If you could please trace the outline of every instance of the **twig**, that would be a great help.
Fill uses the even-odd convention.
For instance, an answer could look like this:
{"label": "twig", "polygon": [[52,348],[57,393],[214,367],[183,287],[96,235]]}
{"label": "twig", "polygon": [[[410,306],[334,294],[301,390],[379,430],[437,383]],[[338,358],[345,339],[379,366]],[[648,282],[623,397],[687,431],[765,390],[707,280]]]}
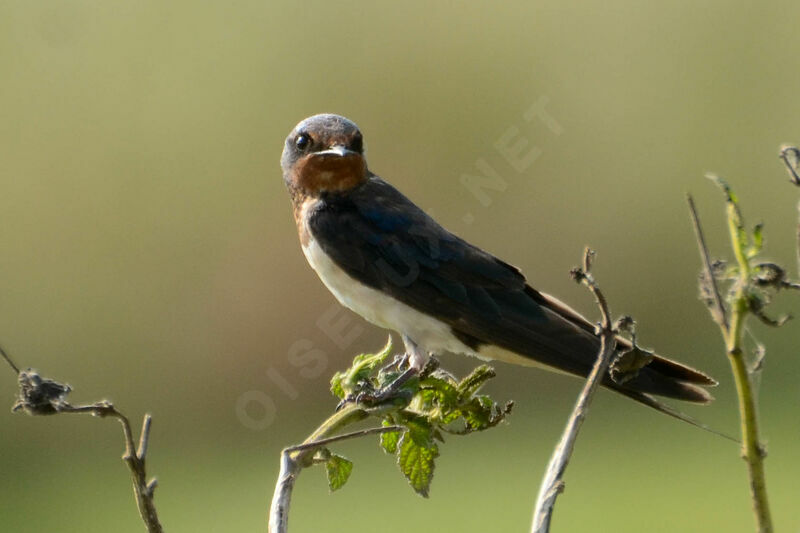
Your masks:
{"label": "twig", "polygon": [[282,453],[286,453],[316,449],[329,444],[354,438],[376,434],[380,434],[389,432],[402,431],[406,430],[405,426],[393,425],[379,427],[369,428],[321,439],[311,442],[296,445],[285,448]]}
{"label": "twig", "polygon": [[732,246],[738,265],[738,275],[729,302],[731,314],[729,323],[725,316],[719,293],[708,258],[708,252],[700,230],[699,218],[689,195],[688,200],[697,236],[698,245],[705,274],[713,288],[715,296],[715,305],[711,308],[712,316],[719,326],[726,346],[726,351],[733,373],[738,397],[742,438],[742,456],[747,465],[750,482],[750,490],[758,531],[762,533],[771,533],[773,530],[766,489],[764,462],[766,451],[759,438],[758,421],[755,395],[750,373],[744,357],[743,342],[744,322],[747,315],[751,310],[748,298],[748,285],[751,275],[751,268],[740,237],[743,225],[738,208],[729,188],[721,180],[717,179],[717,184],[723,187],[727,197],[728,209],[728,225]]}
{"label": "twig", "polygon": [[[794,146],[786,145],[782,145],[779,156],[784,163],[790,176],[790,181],[796,186],[800,187],[800,175],[797,173],[800,168],[800,149]],[[796,232],[796,256],[798,275],[800,275],[800,202],[798,202],[798,222]]]}
{"label": "twig", "polygon": [[404,426],[394,426],[377,427],[348,433],[304,443],[286,448],[281,453],[281,459],[280,470],[270,510],[269,523],[269,533],[286,533],[288,529],[288,517],[294,483],[304,467],[302,458],[297,452],[307,453],[309,458],[313,452],[326,445],[343,440],[374,434],[406,430]]}
{"label": "twig", "polygon": [[[352,437],[340,434],[339,438],[329,436],[342,427],[367,418],[369,414],[365,408],[355,403],[349,403],[326,420],[300,445],[284,449],[281,453],[280,470],[269,512],[269,533],[286,533],[288,529],[288,519],[292,493],[295,482],[303,468],[311,465],[314,452],[331,438],[338,440]],[[353,432],[351,436],[358,436],[359,432]]]}
{"label": "twig", "polygon": [[10,357],[0,345],[0,354],[15,372],[18,376],[20,374],[20,370]]}
{"label": "twig", "polygon": [[556,498],[564,489],[565,484],[562,479],[573,450],[578,433],[587,413],[594,394],[599,385],[606,374],[616,347],[615,334],[611,321],[607,302],[590,272],[591,262],[594,252],[587,248],[584,255],[583,269],[573,269],[572,274],[576,280],[586,285],[595,297],[602,316],[599,332],[601,346],[598,357],[577,401],[559,442],[548,465],[538,493],[533,519],[531,533],[547,533],[549,529]]}
{"label": "twig", "polygon": [[725,308],[723,304],[719,289],[712,268],[708,251],[699,218],[692,196],[687,193],[687,199],[695,233],[702,262],[704,275],[707,282],[712,289],[713,303],[711,310],[712,316],[719,325],[726,330],[728,329],[728,321]]}
{"label": "twig", "polygon": [[153,498],[157,482],[155,478],[147,480],[145,464],[146,455],[152,418],[150,414],[145,414],[140,435],[138,451],[134,439],[129,419],[108,402],[98,402],[97,404],[76,406],[67,405],[59,408],[59,413],[91,414],[95,416],[116,418],[120,423],[123,429],[125,444],[125,451],[122,458],[131,472],[133,487],[140,516],[147,527],[149,533],[162,533],[163,529],[159,521]]}
{"label": "twig", "polygon": [[781,147],[779,156],[783,161],[789,173],[791,182],[796,186],[800,186],[800,175],[798,175],[798,170],[800,167],[800,149],[790,145],[783,145]]}
{"label": "twig", "polygon": [[[71,388],[67,385],[42,377],[31,369],[18,372],[20,389],[18,399],[12,410],[16,411],[21,410],[32,416],[58,414],[89,414],[103,418],[110,417],[117,419],[122,426],[125,444],[125,451],[122,458],[130,470],[139,513],[149,533],[163,533],[163,528],[159,522],[153,499],[156,486],[156,479],[147,481],[145,463],[151,424],[151,415],[145,414],[137,452],[129,419],[109,402],[105,401],[84,405],[72,405],[65,399]],[[6,353],[0,347],[3,356],[13,368],[17,369]]]}

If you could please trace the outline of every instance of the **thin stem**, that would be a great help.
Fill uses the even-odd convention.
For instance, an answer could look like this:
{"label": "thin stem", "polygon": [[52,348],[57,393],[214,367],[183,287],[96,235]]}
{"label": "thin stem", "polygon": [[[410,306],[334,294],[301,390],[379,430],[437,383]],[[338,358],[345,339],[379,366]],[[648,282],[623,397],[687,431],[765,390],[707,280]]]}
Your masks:
{"label": "thin stem", "polygon": [[325,438],[315,441],[289,447],[284,449],[285,452],[303,451],[313,449],[317,449],[323,446],[333,443],[354,438],[376,434],[380,434],[389,432],[402,431],[406,430],[405,426],[393,425],[391,426],[374,427]]}
{"label": "thin stem", "polygon": [[18,376],[20,372],[20,371],[18,367],[13,361],[10,357],[0,345],[0,354],[14,371]]}
{"label": "thin stem", "polygon": [[127,417],[106,400],[84,405],[72,405],[65,399],[71,388],[67,385],[42,377],[36,372],[30,369],[20,372],[5,352],[0,348],[1,356],[18,372],[19,391],[18,398],[12,410],[16,411],[21,410],[32,416],[60,414],[89,414],[103,418],[108,417],[116,418],[121,424],[124,436],[125,450],[122,458],[130,470],[138,509],[141,517],[149,533],[162,533],[163,529],[159,521],[153,499],[153,493],[157,483],[154,479],[148,482],[146,476],[145,461],[151,423],[151,415],[145,415],[139,442],[139,448],[137,453],[130,422]]}
{"label": "thin stem", "polygon": [[[369,415],[367,411],[361,406],[355,403],[347,404],[347,405],[326,420],[308,437],[304,441],[301,445],[315,443],[320,440],[328,437],[341,428],[350,424],[366,419]],[[310,458],[315,448],[309,448],[307,449],[290,452],[295,461],[302,462]],[[310,466],[309,462],[302,466]]]}
{"label": "thin stem", "polygon": [[746,288],[750,274],[749,264],[739,244],[734,223],[729,225],[733,246],[739,265],[739,278],[734,296],[730,329],[723,331],[727,353],[735,380],[739,405],[742,440],[742,453],[749,473],[751,494],[757,526],[760,533],[771,533],[773,529],[766,487],[764,461],[766,454],[765,450],[759,439],[757,407],[750,374],[744,357],[743,344],[744,321],[748,311]]}
{"label": "thin stem", "polygon": [[760,533],[769,533],[773,531],[766,490],[765,474],[763,461],[766,454],[759,440],[756,402],[751,379],[742,349],[743,341],[744,321],[749,310],[747,290],[750,282],[751,268],[744,249],[743,225],[740,213],[730,190],[724,182],[716,178],[716,183],[723,188],[727,197],[727,220],[732,246],[739,270],[734,292],[730,301],[731,322],[727,320],[713,273],[710,266],[707,249],[700,226],[699,218],[691,197],[687,197],[691,212],[705,275],[713,288],[714,304],[711,309],[713,317],[720,327],[726,347],[726,351],[732,370],[737,390],[742,438],[742,455],[746,462],[750,481],[751,494],[757,526]]}
{"label": "thin stem", "polygon": [[586,416],[595,391],[606,374],[616,347],[615,336],[611,323],[607,301],[589,272],[593,252],[587,248],[584,257],[584,267],[582,271],[578,270],[573,271],[573,276],[586,285],[594,295],[602,315],[602,320],[600,336],[601,346],[597,359],[578,398],[561,438],[552,455],[540,487],[535,506],[531,533],[547,533],[549,529],[556,498],[563,490],[565,485],[562,479],[570,458],[581,426]]}
{"label": "thin stem", "polygon": [[[798,168],[800,168],[800,149],[794,146],[786,145],[781,146],[779,157],[780,157],[784,163],[789,173],[791,183],[796,186],[800,186],[800,174],[798,174]],[[798,273],[800,276],[800,203],[798,203],[798,223],[796,233],[796,256]]]}
{"label": "thin stem", "polygon": [[142,432],[140,437],[138,453],[129,419],[108,402],[99,402],[95,404],[74,406],[68,404],[60,405],[57,412],[69,414],[91,414],[96,416],[116,418],[122,426],[125,444],[125,451],[122,458],[127,465],[131,473],[133,488],[140,516],[145,524],[149,533],[163,533],[163,529],[159,521],[153,498],[156,483],[155,479],[148,482],[145,465],[145,458],[148,444],[151,421],[151,416],[147,413],[143,419]]}
{"label": "thin stem", "polygon": [[783,161],[790,176],[790,180],[795,186],[800,186],[800,176],[798,173],[798,167],[800,167],[800,149],[793,146],[785,145],[781,147],[779,156]]}
{"label": "thin stem", "polygon": [[314,453],[319,447],[324,446],[320,442],[330,441],[328,437],[344,426],[363,420],[369,416],[368,412],[357,404],[350,403],[327,419],[300,445],[284,449],[281,453],[280,470],[269,512],[269,533],[286,533],[288,529],[288,519],[292,493],[295,482],[303,468],[311,465]]}
{"label": "thin stem", "polygon": [[712,289],[713,305],[711,309],[712,316],[719,325],[726,331],[728,330],[728,321],[718,286],[714,276],[707,247],[697,211],[692,196],[687,193],[687,200],[700,253],[705,277]]}

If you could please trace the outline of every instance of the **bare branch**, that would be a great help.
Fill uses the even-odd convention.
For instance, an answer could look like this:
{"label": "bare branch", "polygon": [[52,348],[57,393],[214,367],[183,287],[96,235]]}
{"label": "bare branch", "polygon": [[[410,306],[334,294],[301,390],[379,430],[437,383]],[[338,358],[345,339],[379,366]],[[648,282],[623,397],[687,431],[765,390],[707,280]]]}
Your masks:
{"label": "bare branch", "polygon": [[[72,390],[69,386],[40,376],[33,370],[19,371],[19,396],[13,408],[14,411],[22,410],[31,416],[59,414],[88,414],[102,418],[109,417],[117,419],[122,426],[125,444],[125,451],[122,458],[130,470],[139,513],[149,533],[162,533],[163,529],[159,522],[153,499],[153,494],[156,484],[154,479],[148,482],[146,478],[145,458],[147,449],[151,419],[149,414],[144,417],[142,431],[137,452],[129,419],[110,402],[103,400],[93,404],[73,405],[66,400],[66,395]],[[4,358],[14,367],[7,355],[3,352]]]}
{"label": "bare branch", "polygon": [[[288,518],[293,488],[296,480],[303,467],[302,460],[309,457],[313,452],[326,445],[344,440],[370,435],[405,430],[405,426],[394,426],[375,427],[305,442],[301,444],[285,448],[281,453],[280,469],[270,509],[269,528],[269,533],[286,533],[288,529]],[[324,426],[339,414],[337,413],[322,425]],[[336,424],[337,427],[344,424]]]}
{"label": "bare branch", "polygon": [[[332,437],[326,437],[340,428],[368,417],[368,412],[357,403],[348,403],[325,421],[302,444],[284,449],[281,453],[280,469],[270,508],[268,529],[269,533],[287,533],[289,512],[294,484],[302,469],[310,463],[314,451],[332,439],[352,438],[346,434]],[[358,432],[353,432],[352,437],[358,436]]]}
{"label": "bare branch", "polygon": [[149,442],[149,436],[152,418],[150,414],[145,414],[143,421],[140,437],[139,446],[136,454],[139,458],[143,459],[146,455]]}
{"label": "bare branch", "polygon": [[20,370],[10,357],[0,345],[0,354],[14,371],[18,376],[20,374]]}
{"label": "bare branch", "polygon": [[565,484],[562,479],[573,450],[581,425],[586,417],[594,394],[607,372],[616,347],[615,334],[610,317],[607,301],[589,271],[594,252],[587,248],[584,255],[583,269],[573,269],[572,274],[575,280],[586,285],[595,297],[602,316],[599,334],[601,341],[601,347],[596,361],[571,414],[561,438],[550,460],[537,497],[531,533],[547,533],[549,529],[556,498],[563,491]]}
{"label": "bare branch", "polygon": [[[784,163],[790,176],[790,182],[797,186],[800,186],[800,174],[797,173],[800,169],[800,149],[794,146],[788,145],[781,146],[779,156]],[[798,203],[798,222],[796,232],[796,256],[798,275],[800,275],[800,203]]]}
{"label": "bare branch", "polygon": [[798,171],[800,168],[800,149],[794,146],[788,145],[781,146],[779,156],[784,163],[790,176],[790,180],[795,186],[800,186],[800,175],[798,175]]}
{"label": "bare branch", "polygon": [[727,331],[729,327],[727,315],[713,271],[708,251],[699,218],[692,196],[687,193],[687,200],[696,236],[697,242],[703,265],[703,271],[707,281],[712,290],[713,304],[711,308],[712,316],[717,323]]}

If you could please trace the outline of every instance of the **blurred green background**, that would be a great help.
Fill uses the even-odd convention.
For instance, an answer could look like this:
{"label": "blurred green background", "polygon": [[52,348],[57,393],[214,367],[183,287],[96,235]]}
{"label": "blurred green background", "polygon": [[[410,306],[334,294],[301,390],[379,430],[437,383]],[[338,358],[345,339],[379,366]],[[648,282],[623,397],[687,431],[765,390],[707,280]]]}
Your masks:
{"label": "blurred green background", "polygon": [[[380,348],[386,335],[338,306],[303,260],[278,165],[284,137],[301,118],[319,112],[338,112],[356,120],[365,134],[371,166],[457,233],[525,270],[531,283],[596,316],[590,296],[567,277],[587,243],[599,251],[596,273],[616,313],[636,316],[642,341],[720,378],[714,406],[684,409],[724,432],[737,433],[736,401],[719,334],[696,296],[697,254],[683,194],[695,193],[715,256],[726,254],[721,195],[702,175],[711,169],[726,177],[740,194],[749,222],[765,221],[769,257],[793,267],[797,195],[776,156],[781,142],[800,142],[798,2],[472,2],[105,2],[78,0],[67,2],[2,2],[0,14],[0,341],[21,363],[74,385],[74,402],[110,398],[130,417],[154,414],[149,469],[160,481],[156,502],[168,532],[263,531],[281,447],[301,441],[336,405],[327,391],[329,376],[359,352]],[[541,474],[579,387],[579,380],[500,364],[489,393],[518,403],[509,424],[467,439],[450,438],[442,450],[429,501],[414,495],[390,459],[370,440],[336,447],[357,463],[350,484],[329,496],[322,471],[306,471],[298,482],[291,518],[292,531],[408,531],[410,522],[423,531],[526,531]],[[736,445],[605,392],[600,394],[580,438],[555,515],[554,531],[753,531],[746,477]],[[121,452],[121,432],[114,421],[64,417],[30,418],[0,409],[0,531],[141,532]],[[798,325],[793,323],[776,332],[754,324],[751,331],[769,347],[761,385],[762,427],[769,446],[767,473],[777,530],[797,532],[800,465]],[[488,190],[487,206],[459,182],[482,158],[502,176],[505,191]],[[494,142],[511,130],[542,153],[520,173],[498,153]],[[288,356],[293,347],[324,351],[325,368],[297,367]],[[351,343],[337,343],[316,323],[328,311],[353,334]],[[542,101],[561,134],[522,114]],[[0,403],[11,406],[17,385],[8,371],[0,382]],[[447,355],[444,366],[463,375],[477,362]],[[797,311],[797,301],[784,297],[775,310]]]}

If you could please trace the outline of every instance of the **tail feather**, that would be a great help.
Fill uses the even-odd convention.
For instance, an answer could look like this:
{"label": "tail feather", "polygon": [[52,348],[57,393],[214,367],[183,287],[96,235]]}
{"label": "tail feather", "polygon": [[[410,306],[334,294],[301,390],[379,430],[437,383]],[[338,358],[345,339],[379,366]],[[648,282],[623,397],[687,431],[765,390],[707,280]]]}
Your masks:
{"label": "tail feather", "polygon": [[661,372],[662,368],[668,365],[683,366],[661,357],[654,359],[646,366],[640,370],[637,376],[621,384],[615,383],[610,377],[605,380],[603,384],[617,390],[623,390],[654,395],[701,404],[707,404],[714,400],[713,396],[700,385],[682,380],[673,374]]}
{"label": "tail feather", "polygon": [[[709,387],[717,386],[718,382],[706,374],[698,370],[670,359],[655,355],[653,359],[646,367],[663,376],[675,379],[682,382]],[[631,343],[626,339],[619,337],[616,340],[619,347],[625,349],[631,349]]]}
{"label": "tail feather", "polygon": [[724,438],[740,444],[740,440],[732,436],[714,429],[694,418],[660,402],[648,394],[624,388],[617,385],[609,386],[619,393],[628,397],[640,403],[667,415]]}
{"label": "tail feather", "polygon": [[[672,360],[656,355],[646,367],[660,376],[688,384],[710,387],[717,386],[717,381],[700,371]],[[539,303],[592,336],[595,337],[595,326],[579,313],[563,302],[548,294],[536,290],[528,286],[525,292]],[[704,391],[697,392],[697,387],[689,387],[686,392],[686,398],[672,394],[664,394],[670,397],[703,403],[707,403],[713,398]],[[624,350],[632,347],[631,342],[623,337],[617,337],[616,341],[619,348]],[[663,394],[655,390],[644,390],[641,392],[651,392],[655,394]]]}

